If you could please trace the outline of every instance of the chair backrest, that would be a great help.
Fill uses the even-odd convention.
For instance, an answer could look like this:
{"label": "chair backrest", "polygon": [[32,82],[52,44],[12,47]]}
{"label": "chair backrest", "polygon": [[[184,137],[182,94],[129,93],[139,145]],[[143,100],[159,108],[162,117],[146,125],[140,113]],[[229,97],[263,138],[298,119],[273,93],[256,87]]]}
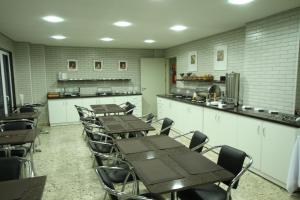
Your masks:
{"label": "chair backrest", "polygon": [[129,102],[124,103],[126,104],[125,109],[124,107],[126,114],[130,114],[129,115],[133,113],[134,109],[135,107],[137,107]]}
{"label": "chair backrest", "polygon": [[171,128],[172,124],[173,126],[174,121],[168,118],[164,118],[161,129],[160,134],[163,135],[169,135]]}
{"label": "chair backrest", "polygon": [[77,110],[77,111],[81,120],[82,117],[84,117],[84,115],[81,107],[76,105],[74,105]]}
{"label": "chair backrest", "polygon": [[107,191],[109,195],[111,200],[118,200],[118,197],[117,196],[112,194],[112,191],[115,191],[115,188],[112,182],[104,169],[100,168],[98,168],[97,167],[96,172],[99,177],[100,181],[104,187],[105,190]]}
{"label": "chair backrest", "polygon": [[27,121],[11,121],[13,122],[8,122],[4,124],[3,123],[2,129],[3,131],[16,130],[32,129],[33,128],[33,124]]}
{"label": "chair backrest", "polygon": [[[242,151],[226,145],[225,145],[221,147],[221,148],[218,159],[217,164],[221,166],[232,173],[233,173],[236,177],[243,168],[243,164],[245,159],[247,155],[246,153]],[[223,182],[223,183],[229,186],[230,185],[232,180],[230,180]],[[232,188],[236,189],[238,185],[238,180],[233,186]]]}
{"label": "chair backrest", "polygon": [[21,167],[22,163],[18,158],[14,157],[9,157],[11,158],[0,158],[0,181],[6,181],[10,180],[19,179],[20,177]]}
{"label": "chair backrest", "polygon": [[[90,150],[94,152],[98,153],[98,149],[97,145],[93,143],[89,140],[88,143]],[[101,157],[96,155],[94,155],[95,157],[96,163],[97,161],[97,166],[102,166],[104,165]]]}
{"label": "chair backrest", "polygon": [[19,109],[20,113],[32,112],[36,112],[35,111],[34,107],[30,106],[23,106]]}
{"label": "chair backrest", "polygon": [[146,118],[146,122],[147,124],[151,124],[154,118],[154,115],[151,113],[149,113]]}
{"label": "chair backrest", "polygon": [[[208,137],[204,134],[199,131],[195,131],[191,139],[191,141],[189,147],[191,149],[198,146],[199,145],[204,144]],[[202,152],[203,148],[203,146],[199,148],[194,151],[201,152]]]}

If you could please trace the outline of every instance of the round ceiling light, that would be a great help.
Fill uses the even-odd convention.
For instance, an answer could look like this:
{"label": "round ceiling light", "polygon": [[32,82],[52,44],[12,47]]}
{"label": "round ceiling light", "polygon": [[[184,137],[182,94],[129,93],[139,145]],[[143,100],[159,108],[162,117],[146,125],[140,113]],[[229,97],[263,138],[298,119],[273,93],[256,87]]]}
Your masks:
{"label": "round ceiling light", "polygon": [[247,4],[252,2],[255,0],[228,0],[228,1],[230,4],[241,5]]}
{"label": "round ceiling light", "polygon": [[55,23],[63,22],[65,20],[63,18],[56,16],[46,16],[42,18],[44,20],[48,22]]}
{"label": "round ceiling light", "polygon": [[117,21],[119,22],[115,22],[114,25],[120,27],[127,27],[132,25],[132,23],[125,21]]}
{"label": "round ceiling light", "polygon": [[113,41],[114,39],[109,37],[105,37],[100,39],[100,40],[107,42]]}
{"label": "round ceiling light", "polygon": [[67,38],[63,35],[54,35],[50,37],[53,39],[60,40],[66,39]]}
{"label": "round ceiling light", "polygon": [[182,25],[175,25],[169,28],[172,30],[175,31],[182,31],[187,29],[187,27]]}
{"label": "round ceiling light", "polygon": [[150,43],[148,44],[153,43],[157,41],[150,39],[144,40],[145,43]]}

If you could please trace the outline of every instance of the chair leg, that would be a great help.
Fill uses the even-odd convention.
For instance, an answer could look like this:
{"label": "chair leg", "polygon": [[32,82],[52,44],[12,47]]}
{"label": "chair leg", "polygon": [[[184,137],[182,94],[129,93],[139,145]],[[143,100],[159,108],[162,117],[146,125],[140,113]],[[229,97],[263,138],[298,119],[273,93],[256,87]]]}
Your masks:
{"label": "chair leg", "polygon": [[105,200],[107,196],[107,192],[105,192],[103,200]]}

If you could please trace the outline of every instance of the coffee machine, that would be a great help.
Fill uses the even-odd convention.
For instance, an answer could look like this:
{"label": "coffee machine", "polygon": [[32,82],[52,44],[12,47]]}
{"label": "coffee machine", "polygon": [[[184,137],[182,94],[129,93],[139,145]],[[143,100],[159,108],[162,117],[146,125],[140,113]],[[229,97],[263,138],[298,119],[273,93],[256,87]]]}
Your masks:
{"label": "coffee machine", "polygon": [[240,80],[240,75],[241,74],[232,72],[233,73],[227,73],[226,76],[226,86],[225,95],[226,103],[231,103],[238,107],[239,103],[239,98]]}

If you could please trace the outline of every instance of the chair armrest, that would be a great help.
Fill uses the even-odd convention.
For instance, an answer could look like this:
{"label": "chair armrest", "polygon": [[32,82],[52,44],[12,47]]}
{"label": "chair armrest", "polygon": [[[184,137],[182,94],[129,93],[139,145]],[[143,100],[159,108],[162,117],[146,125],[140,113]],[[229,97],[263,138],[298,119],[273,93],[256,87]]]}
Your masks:
{"label": "chair armrest", "polygon": [[219,146],[215,146],[207,149],[201,152],[201,154],[204,154],[215,149],[220,148],[224,145],[217,145]]}
{"label": "chair armrest", "polygon": [[159,119],[156,120],[152,122],[154,123],[158,123],[156,122],[163,121],[165,119],[163,118]]}
{"label": "chair armrest", "polygon": [[191,149],[191,151],[195,151],[204,146],[209,142],[209,138],[207,138],[203,143],[196,146]]}
{"label": "chair armrest", "polygon": [[173,137],[173,139],[176,139],[190,134],[195,132],[196,131],[191,131],[183,134],[179,134],[178,136]]}
{"label": "chair armrest", "polygon": [[112,146],[115,144],[111,143],[103,142],[90,140],[88,141],[95,144],[100,144],[105,145]]}

